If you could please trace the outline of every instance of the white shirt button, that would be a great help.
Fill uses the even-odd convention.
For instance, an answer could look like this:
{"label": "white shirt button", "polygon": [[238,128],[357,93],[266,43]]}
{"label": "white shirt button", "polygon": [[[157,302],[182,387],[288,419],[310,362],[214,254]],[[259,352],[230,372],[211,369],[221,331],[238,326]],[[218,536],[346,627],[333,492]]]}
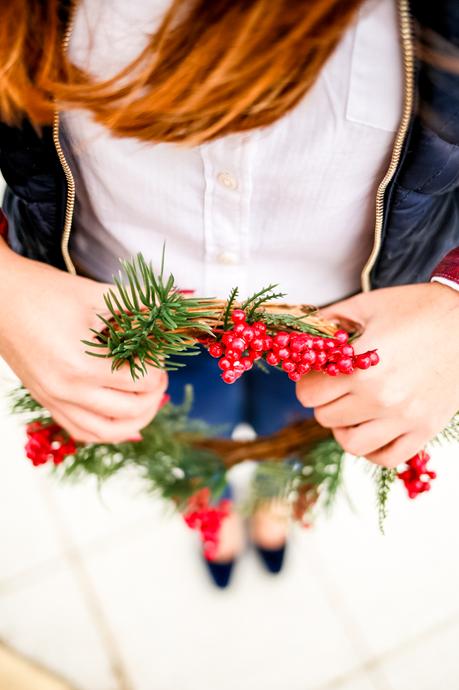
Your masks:
{"label": "white shirt button", "polygon": [[232,174],[227,171],[221,171],[217,176],[218,181],[225,187],[229,189],[234,190],[238,188],[238,183],[236,179]]}
{"label": "white shirt button", "polygon": [[240,256],[234,252],[224,251],[217,255],[216,259],[217,259],[218,263],[226,265],[235,265],[239,262]]}

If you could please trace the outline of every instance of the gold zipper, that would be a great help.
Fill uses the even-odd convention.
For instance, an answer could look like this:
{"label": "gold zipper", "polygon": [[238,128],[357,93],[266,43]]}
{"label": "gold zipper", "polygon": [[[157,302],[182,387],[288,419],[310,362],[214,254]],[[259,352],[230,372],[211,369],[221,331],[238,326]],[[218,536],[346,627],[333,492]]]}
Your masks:
{"label": "gold zipper", "polygon": [[414,50],[412,34],[412,25],[409,6],[409,0],[398,0],[398,8],[404,69],[404,99],[402,117],[398,128],[393,147],[390,163],[385,175],[378,187],[376,195],[376,205],[373,248],[361,274],[361,286],[363,291],[369,291],[371,287],[370,274],[381,249],[381,237],[384,218],[384,197],[386,190],[396,171],[412,114],[414,99]]}
{"label": "gold zipper", "polygon": [[[69,243],[72,227],[73,216],[75,203],[75,181],[70,167],[67,161],[61,145],[59,136],[60,116],[58,106],[55,107],[53,122],[53,139],[56,151],[66,179],[67,193],[64,226],[61,238],[61,251],[67,269],[69,273],[76,275],[76,270],[69,252]],[[73,27],[76,3],[71,10],[70,19],[63,38],[62,47],[64,52],[67,51]]]}

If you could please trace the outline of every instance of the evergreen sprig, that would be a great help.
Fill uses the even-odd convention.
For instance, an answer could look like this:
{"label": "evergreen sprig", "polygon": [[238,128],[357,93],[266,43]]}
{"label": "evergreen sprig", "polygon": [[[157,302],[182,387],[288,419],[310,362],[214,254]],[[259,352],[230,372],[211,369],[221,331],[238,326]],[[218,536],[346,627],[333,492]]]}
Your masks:
{"label": "evergreen sprig", "polygon": [[376,471],[377,502],[378,512],[378,520],[380,532],[384,535],[384,529],[385,523],[388,513],[388,501],[391,488],[397,476],[397,472],[395,469],[391,469],[384,467],[379,467]]}
{"label": "evergreen sprig", "polygon": [[317,336],[324,336],[324,332],[314,325],[302,321],[316,311],[312,307],[310,312],[300,316],[296,316],[289,314],[284,314],[270,313],[263,310],[259,310],[256,315],[259,318],[268,326],[279,328],[295,330]]}
{"label": "evergreen sprig", "polygon": [[253,320],[255,313],[260,306],[272,301],[285,297],[285,293],[278,292],[277,294],[274,290],[278,285],[276,284],[270,284],[248,298],[242,303],[241,308],[246,312],[248,321]]}
{"label": "evergreen sprig", "polygon": [[230,326],[230,319],[231,313],[235,305],[236,300],[239,292],[238,287],[234,287],[231,291],[225,307],[223,319],[223,324],[225,330]]}
{"label": "evergreen sprig", "polygon": [[293,505],[298,495],[304,492],[310,495],[314,495],[310,509],[311,514],[317,498],[323,508],[327,511],[331,509],[343,481],[343,451],[333,438],[319,442],[311,449],[303,453],[298,453],[281,463],[273,461],[264,461],[257,466],[252,482],[250,495],[246,507],[246,512],[252,512],[262,503],[280,499],[286,500]]}
{"label": "evergreen sprig", "polygon": [[[151,264],[147,264],[141,253],[133,261],[122,261],[123,272],[114,279],[115,286],[104,296],[109,316],[98,315],[104,326],[102,332],[92,329],[96,340],[82,342],[89,347],[88,354],[111,359],[113,371],[127,363],[134,379],[147,373],[147,366],[153,366],[167,370],[175,370],[185,364],[170,359],[176,355],[195,355],[200,353],[195,339],[190,338],[189,331],[212,335],[212,331],[205,319],[216,317],[212,299],[186,297],[176,289],[173,275],[164,278],[164,253],[160,273],[157,278]],[[126,276],[128,285],[124,284]]]}

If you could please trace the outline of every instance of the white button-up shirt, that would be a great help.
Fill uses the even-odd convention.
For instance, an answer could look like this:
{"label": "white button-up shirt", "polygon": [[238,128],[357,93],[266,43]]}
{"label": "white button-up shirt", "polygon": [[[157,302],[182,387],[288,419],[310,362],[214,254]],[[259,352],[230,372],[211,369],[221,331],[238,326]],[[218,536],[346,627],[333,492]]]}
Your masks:
{"label": "white button-up shirt", "polygon": [[[272,282],[277,282],[291,301],[326,304],[360,290],[360,272],[372,248],[376,189],[387,167],[402,108],[402,68],[395,0],[368,0],[362,5],[356,22],[348,29],[313,87],[294,109],[268,127],[230,135],[194,148],[116,138],[94,122],[86,111],[74,111],[63,114],[63,133],[76,179],[78,202],[72,248],[76,263],[92,276],[108,281],[117,267],[117,257],[127,257],[140,251],[158,266],[164,241],[166,245],[166,265],[174,273],[178,287],[196,290],[201,295],[226,297],[231,287],[238,285],[244,296]],[[109,77],[138,54],[168,3],[163,0],[83,0],[79,7],[69,50],[73,60],[99,77]]]}

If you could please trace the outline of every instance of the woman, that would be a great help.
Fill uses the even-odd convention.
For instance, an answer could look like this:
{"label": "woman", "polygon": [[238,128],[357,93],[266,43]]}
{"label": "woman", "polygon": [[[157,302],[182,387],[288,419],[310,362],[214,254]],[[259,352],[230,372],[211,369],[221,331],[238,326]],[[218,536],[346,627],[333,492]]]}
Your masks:
{"label": "woman", "polygon": [[[118,258],[140,250],[155,262],[166,239],[167,260],[181,288],[224,297],[235,283],[245,294],[271,281],[279,282],[292,301],[326,304],[325,314],[349,317],[365,324],[361,348],[378,346],[382,364],[364,374],[336,379],[310,374],[294,388],[283,377],[254,375],[228,389],[208,373],[209,363],[198,357],[182,376],[170,376],[172,395],[179,395],[185,377],[193,382],[198,396],[196,413],[213,421],[250,421],[260,433],[274,430],[308,407],[345,449],[380,465],[394,466],[415,454],[459,409],[458,376],[459,294],[459,77],[415,56],[415,42],[426,51],[459,45],[459,8],[455,0],[431,3],[426,0],[309,0],[132,1],[84,0],[74,6],[59,0],[12,0],[0,9],[1,100],[0,163],[8,186],[3,205],[10,231],[0,248],[2,282],[0,351],[30,391],[76,439],[118,442],[136,436],[155,414],[167,383],[166,375],[157,371],[136,384],[125,369],[111,374],[106,361],[88,360],[79,347],[80,338],[92,325]],[[286,538],[286,525],[261,512],[253,523],[252,538],[261,547],[279,555]],[[242,547],[235,516],[227,520],[217,562],[228,564]],[[56,100],[63,115],[53,122]]]}

